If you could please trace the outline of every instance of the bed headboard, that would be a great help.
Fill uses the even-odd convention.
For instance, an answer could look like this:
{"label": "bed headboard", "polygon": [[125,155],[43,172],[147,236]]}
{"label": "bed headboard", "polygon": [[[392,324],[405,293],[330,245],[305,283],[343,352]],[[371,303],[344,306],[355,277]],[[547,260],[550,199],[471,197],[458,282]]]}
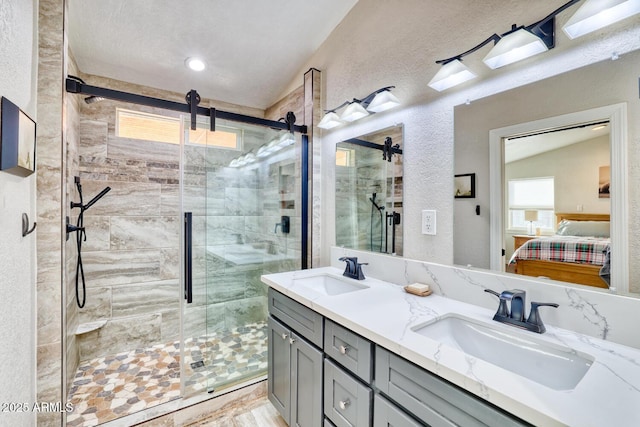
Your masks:
{"label": "bed headboard", "polygon": [[557,224],[563,220],[580,221],[610,221],[610,214],[585,213],[576,212],[578,213],[556,213]]}

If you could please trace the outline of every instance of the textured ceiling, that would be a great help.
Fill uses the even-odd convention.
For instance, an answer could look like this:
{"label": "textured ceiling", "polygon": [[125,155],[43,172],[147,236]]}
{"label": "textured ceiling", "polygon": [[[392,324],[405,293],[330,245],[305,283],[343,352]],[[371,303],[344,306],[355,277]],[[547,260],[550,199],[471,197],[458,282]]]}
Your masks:
{"label": "textured ceiling", "polygon": [[[80,70],[86,73],[183,93],[195,88],[202,97],[254,107],[265,108],[276,102],[278,97],[299,71],[358,0],[183,0],[179,2],[168,0],[69,0],[69,44]],[[188,69],[184,64],[185,59],[192,56],[202,57],[207,64],[207,69],[199,74]]]}

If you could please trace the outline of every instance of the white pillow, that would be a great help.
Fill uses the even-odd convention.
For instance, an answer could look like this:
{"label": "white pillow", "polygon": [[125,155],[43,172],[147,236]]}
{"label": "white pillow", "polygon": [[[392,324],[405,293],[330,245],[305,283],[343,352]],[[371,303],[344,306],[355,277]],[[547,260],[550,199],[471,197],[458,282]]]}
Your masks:
{"label": "white pillow", "polygon": [[563,220],[558,224],[558,228],[556,234],[566,236],[581,236],[604,237],[610,237],[610,221],[579,221]]}

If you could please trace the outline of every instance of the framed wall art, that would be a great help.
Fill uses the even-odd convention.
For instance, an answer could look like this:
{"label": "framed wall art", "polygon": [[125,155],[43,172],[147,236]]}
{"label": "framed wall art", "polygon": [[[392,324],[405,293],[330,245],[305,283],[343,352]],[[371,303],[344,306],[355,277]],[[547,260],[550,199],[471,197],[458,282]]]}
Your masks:
{"label": "framed wall art", "polygon": [[470,174],[460,174],[454,176],[454,198],[475,198],[475,172]]}
{"label": "framed wall art", "polygon": [[21,109],[6,98],[2,97],[0,103],[0,170],[20,176],[25,177],[31,175],[35,170],[36,136],[36,123],[25,113]]}
{"label": "framed wall art", "polygon": [[610,166],[600,166],[599,169],[599,185],[598,192],[599,198],[610,198]]}

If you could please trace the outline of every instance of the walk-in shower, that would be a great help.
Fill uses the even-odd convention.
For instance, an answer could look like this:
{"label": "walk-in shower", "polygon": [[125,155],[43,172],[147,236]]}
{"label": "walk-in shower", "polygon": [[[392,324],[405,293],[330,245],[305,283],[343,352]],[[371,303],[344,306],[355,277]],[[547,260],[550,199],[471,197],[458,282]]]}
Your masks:
{"label": "walk-in shower", "polygon": [[[87,300],[86,306],[68,315],[67,328],[77,329],[75,340],[77,361],[66,365],[77,373],[68,385],[70,402],[74,404],[74,412],[67,415],[67,425],[95,425],[181,398],[204,399],[222,390],[265,377],[267,364],[266,319],[266,290],[260,275],[306,267],[306,168],[307,138],[302,127],[289,123],[272,121],[182,104],[179,111],[136,103],[135,95],[127,94],[127,100],[113,100],[111,90],[89,87],[77,80],[70,82],[72,92],[105,97],[105,101],[80,106],[79,130],[79,175],[85,191],[91,195],[108,186],[111,193],[85,213],[82,226],[92,233],[82,248]],[[123,136],[127,124],[144,124],[145,135],[153,135],[154,122],[179,129],[177,141],[172,142]]]}

